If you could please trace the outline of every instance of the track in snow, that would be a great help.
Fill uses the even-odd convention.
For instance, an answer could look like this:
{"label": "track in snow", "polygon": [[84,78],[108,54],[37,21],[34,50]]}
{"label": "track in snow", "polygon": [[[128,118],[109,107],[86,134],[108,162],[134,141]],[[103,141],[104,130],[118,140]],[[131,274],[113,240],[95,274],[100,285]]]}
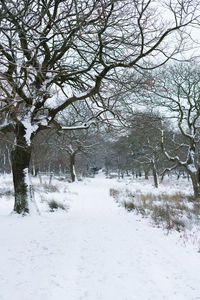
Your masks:
{"label": "track in snow", "polygon": [[109,195],[109,179],[96,178],[86,185],[82,183],[78,185],[74,184],[72,189],[78,189],[78,194],[68,213],[45,215],[41,217],[22,218],[3,218],[0,230],[0,300],[104,300],[191,300],[200,299],[200,254],[196,253],[192,254],[182,247],[174,244],[172,239],[163,235],[163,232],[159,229],[148,226],[147,221],[140,221],[138,216],[128,213],[117,205]]}

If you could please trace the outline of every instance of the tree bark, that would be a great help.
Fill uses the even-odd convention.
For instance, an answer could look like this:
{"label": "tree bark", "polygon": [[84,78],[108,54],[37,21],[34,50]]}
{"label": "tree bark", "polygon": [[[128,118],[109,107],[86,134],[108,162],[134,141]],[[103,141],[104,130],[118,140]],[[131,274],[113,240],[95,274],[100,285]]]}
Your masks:
{"label": "tree bark", "polygon": [[27,142],[25,138],[25,134],[26,132],[24,126],[20,124],[17,124],[16,129],[16,143],[14,148],[11,153],[12,170],[15,196],[14,211],[15,212],[19,214],[24,214],[22,215],[29,213],[29,208],[30,192],[27,180],[28,175],[28,171],[31,155],[31,146],[27,144]]}
{"label": "tree bark", "polygon": [[192,182],[193,188],[194,200],[200,200],[200,187],[198,175],[198,171],[197,173],[194,173],[190,174],[190,175]]}
{"label": "tree bark", "polygon": [[145,176],[145,180],[148,180],[149,176],[148,178],[149,174],[149,169],[144,169]]}
{"label": "tree bark", "polygon": [[151,165],[153,176],[154,180],[154,184],[155,188],[158,188],[158,181],[157,172],[154,162],[152,162]]}

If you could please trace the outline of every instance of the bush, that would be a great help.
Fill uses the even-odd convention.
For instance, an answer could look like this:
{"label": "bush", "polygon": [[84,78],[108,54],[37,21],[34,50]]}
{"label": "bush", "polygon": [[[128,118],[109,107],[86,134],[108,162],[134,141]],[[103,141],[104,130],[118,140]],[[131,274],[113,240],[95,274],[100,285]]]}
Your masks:
{"label": "bush", "polygon": [[135,206],[133,202],[129,201],[124,201],[124,203],[123,203],[125,208],[129,211],[131,211],[135,209]]}
{"label": "bush", "polygon": [[174,229],[179,232],[183,230],[184,230],[185,226],[185,224],[183,220],[175,218],[174,220],[173,218],[171,222],[172,226],[171,228],[168,228],[169,230],[173,228]]}
{"label": "bush", "polygon": [[111,196],[115,198],[117,198],[119,196],[120,192],[118,190],[114,189],[110,189],[110,196]]}
{"label": "bush", "polygon": [[5,187],[6,188],[1,188],[0,191],[0,197],[6,196],[9,197],[14,196],[14,194],[12,190],[8,187],[7,188]]}
{"label": "bush", "polygon": [[65,206],[61,203],[60,203],[55,200],[51,200],[48,202],[49,208],[50,206],[50,211],[52,212],[58,209],[66,210]]}
{"label": "bush", "polygon": [[154,221],[158,226],[160,224],[158,223],[162,223],[164,222],[169,225],[171,220],[170,211],[169,206],[168,205],[164,207],[162,206],[154,206],[151,216]]}

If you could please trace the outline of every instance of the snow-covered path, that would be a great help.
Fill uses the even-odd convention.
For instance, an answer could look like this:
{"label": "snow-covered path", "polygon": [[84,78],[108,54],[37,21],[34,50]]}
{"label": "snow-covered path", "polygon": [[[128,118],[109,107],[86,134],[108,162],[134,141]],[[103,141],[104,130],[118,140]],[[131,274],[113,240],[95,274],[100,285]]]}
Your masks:
{"label": "snow-covered path", "polygon": [[200,299],[200,254],[191,252],[179,245],[173,244],[173,238],[169,236],[164,236],[161,230],[148,225],[147,221],[140,221],[138,216],[128,213],[117,205],[109,195],[109,180],[97,178],[86,185],[82,183],[78,185],[74,184],[73,189],[78,189],[79,193],[73,202],[68,213],[58,213],[29,218],[1,217],[0,236],[0,300],[113,300],[191,300]]}

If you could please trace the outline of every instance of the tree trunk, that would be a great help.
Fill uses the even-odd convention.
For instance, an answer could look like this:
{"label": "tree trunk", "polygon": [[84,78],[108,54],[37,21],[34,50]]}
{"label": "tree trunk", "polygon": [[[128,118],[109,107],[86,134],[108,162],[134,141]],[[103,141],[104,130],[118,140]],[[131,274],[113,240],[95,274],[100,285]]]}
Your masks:
{"label": "tree trunk", "polygon": [[153,175],[154,183],[155,188],[158,188],[158,181],[157,172],[154,162],[152,162],[151,165]]}
{"label": "tree trunk", "polygon": [[200,167],[199,165],[197,173],[198,177],[198,182],[200,185]]}
{"label": "tree trunk", "polygon": [[75,182],[76,178],[75,169],[75,154],[71,154],[73,155],[70,155],[70,170],[71,178],[72,182]]}
{"label": "tree trunk", "polygon": [[119,167],[117,171],[118,175],[118,179],[120,179],[121,173]]}
{"label": "tree trunk", "polygon": [[148,180],[149,170],[150,169],[144,169],[145,176],[145,180]]}
{"label": "tree trunk", "polygon": [[21,126],[19,123],[16,127],[16,144],[14,148],[11,153],[12,170],[14,187],[15,197],[14,211],[19,214],[25,214],[29,213],[29,207],[30,193],[28,181],[28,169],[30,161],[31,153],[31,146],[27,144],[27,142],[25,138],[25,133],[26,135],[25,129],[22,124]]}
{"label": "tree trunk", "polygon": [[194,173],[190,174],[191,180],[192,180],[193,188],[194,200],[200,200],[200,187],[198,175],[198,171],[197,173]]}

